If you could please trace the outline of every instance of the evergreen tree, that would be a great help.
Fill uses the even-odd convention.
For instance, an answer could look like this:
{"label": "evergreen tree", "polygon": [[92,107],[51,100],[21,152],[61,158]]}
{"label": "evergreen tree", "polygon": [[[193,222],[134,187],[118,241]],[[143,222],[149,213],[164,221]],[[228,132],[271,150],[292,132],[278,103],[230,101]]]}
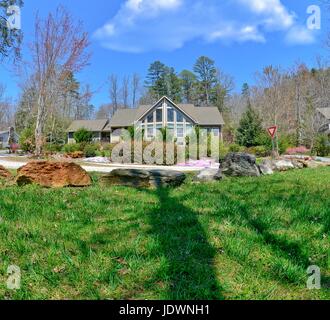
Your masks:
{"label": "evergreen tree", "polygon": [[8,57],[13,54],[14,58],[19,57],[20,49],[20,45],[22,41],[22,34],[21,30],[13,29],[9,29],[7,26],[7,10],[9,6],[14,6],[23,7],[23,0],[1,0],[0,3],[0,58],[4,57]]}
{"label": "evergreen tree", "polygon": [[238,144],[242,146],[249,147],[258,146],[258,141],[260,137],[263,132],[262,124],[262,120],[260,118],[258,113],[252,107],[250,103],[248,103],[248,107],[246,112],[243,115],[240,121],[239,127],[237,130],[236,139]]}
{"label": "evergreen tree", "polygon": [[181,81],[182,91],[182,100],[186,103],[193,103],[196,99],[197,78],[195,74],[192,72],[188,70],[184,70],[180,73],[179,77]]}
{"label": "evergreen tree", "polygon": [[149,94],[155,99],[159,99],[163,96],[166,96],[176,102],[181,102],[181,83],[174,69],[165,65],[158,60],[150,65],[147,76],[146,85],[149,90]]}
{"label": "evergreen tree", "polygon": [[217,78],[217,71],[214,60],[204,56],[201,56],[196,62],[194,67],[194,71],[197,75],[200,83],[201,96],[202,104],[209,105],[210,105],[211,101],[211,92],[214,87],[218,83]]}
{"label": "evergreen tree", "polygon": [[153,96],[157,99],[159,99],[166,91],[166,83],[164,82],[166,74],[168,71],[168,67],[164,64],[159,61],[154,61],[150,66],[148,70],[148,72],[145,83],[151,94]]}

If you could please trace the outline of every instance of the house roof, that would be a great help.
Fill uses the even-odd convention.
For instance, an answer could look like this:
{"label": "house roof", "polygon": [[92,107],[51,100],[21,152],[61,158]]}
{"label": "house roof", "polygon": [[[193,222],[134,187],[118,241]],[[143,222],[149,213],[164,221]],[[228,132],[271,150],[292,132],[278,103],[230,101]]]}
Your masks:
{"label": "house roof", "polygon": [[330,107],[326,108],[319,108],[317,109],[319,113],[320,112],[327,120],[330,120]]}
{"label": "house roof", "polygon": [[179,104],[178,107],[180,108],[193,119],[200,125],[225,125],[222,115],[216,107],[197,107],[191,104]]}
{"label": "house roof", "polygon": [[159,104],[161,100],[166,99],[177,107],[197,124],[200,125],[210,126],[215,125],[224,125],[224,121],[222,116],[217,107],[197,107],[192,104],[176,104],[171,101],[168,98],[164,97],[153,105],[142,105],[136,109],[119,109],[110,121],[105,130],[109,130],[111,128],[129,127],[139,120]]}
{"label": "house roof", "polygon": [[108,124],[108,120],[107,119],[103,119],[101,120],[76,120],[72,122],[70,126],[67,130],[67,132],[75,132],[83,128],[87,130],[92,132],[96,132],[103,131],[103,130],[106,126]]}
{"label": "house roof", "polygon": [[105,130],[110,130],[110,128],[115,128],[128,127],[133,125],[135,121],[137,121],[148,109],[152,107],[153,106],[147,105],[141,105],[139,108],[135,109],[118,109],[106,127]]}

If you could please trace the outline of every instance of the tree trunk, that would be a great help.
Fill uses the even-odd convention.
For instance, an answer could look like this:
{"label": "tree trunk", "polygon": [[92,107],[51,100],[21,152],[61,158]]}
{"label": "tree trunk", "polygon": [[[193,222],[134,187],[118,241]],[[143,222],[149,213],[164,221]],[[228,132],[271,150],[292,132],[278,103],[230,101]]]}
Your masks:
{"label": "tree trunk", "polygon": [[44,99],[40,93],[38,100],[38,111],[36,123],[35,134],[35,142],[36,144],[35,155],[39,157],[42,153],[43,141],[43,132],[45,116],[45,106]]}

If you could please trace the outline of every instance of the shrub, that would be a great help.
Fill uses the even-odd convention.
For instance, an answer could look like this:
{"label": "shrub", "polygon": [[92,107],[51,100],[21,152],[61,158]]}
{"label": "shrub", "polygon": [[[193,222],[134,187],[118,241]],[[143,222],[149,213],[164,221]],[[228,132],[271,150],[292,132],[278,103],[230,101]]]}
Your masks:
{"label": "shrub", "polygon": [[241,145],[236,144],[232,144],[230,145],[229,146],[229,152],[240,152],[244,151],[244,147],[239,146]]}
{"label": "shrub", "polygon": [[75,132],[74,134],[74,138],[77,144],[78,143],[88,143],[92,141],[93,135],[92,133],[87,130],[83,128],[82,128]]}
{"label": "shrub", "polygon": [[96,155],[97,150],[97,146],[92,144],[89,144],[85,146],[83,151],[86,158],[88,158],[95,157]]}
{"label": "shrub", "polygon": [[281,135],[279,139],[279,150],[280,154],[284,154],[288,149],[293,148],[296,146],[296,139],[295,135]]}
{"label": "shrub", "polygon": [[271,152],[270,151],[266,146],[255,146],[257,147],[253,147],[246,149],[246,152],[254,155],[258,157],[265,157],[269,156]]}
{"label": "shrub", "polygon": [[239,127],[238,127],[236,135],[236,140],[239,145],[247,147],[258,146],[258,137],[262,134],[263,130],[262,125],[262,121],[257,111],[253,109],[249,103],[247,110],[243,115],[240,121]]}
{"label": "shrub", "polygon": [[330,142],[329,137],[323,134],[317,136],[315,144],[313,151],[315,153],[319,156],[324,157],[330,155]]}
{"label": "shrub", "polygon": [[287,154],[290,155],[301,154],[305,154],[305,155],[310,153],[310,150],[308,149],[304,146],[299,146],[301,147],[288,148],[286,151]]}
{"label": "shrub", "polygon": [[83,151],[80,149],[82,149],[80,144],[76,143],[77,144],[68,144],[64,145],[63,150],[66,153],[73,153],[79,151]]}
{"label": "shrub", "polygon": [[49,143],[45,145],[44,148],[46,152],[55,153],[60,152],[62,150],[62,146],[57,144],[51,143]]}
{"label": "shrub", "polygon": [[35,149],[35,141],[34,130],[32,127],[28,127],[22,131],[20,135],[20,139],[19,143],[22,150],[25,152],[33,153]]}

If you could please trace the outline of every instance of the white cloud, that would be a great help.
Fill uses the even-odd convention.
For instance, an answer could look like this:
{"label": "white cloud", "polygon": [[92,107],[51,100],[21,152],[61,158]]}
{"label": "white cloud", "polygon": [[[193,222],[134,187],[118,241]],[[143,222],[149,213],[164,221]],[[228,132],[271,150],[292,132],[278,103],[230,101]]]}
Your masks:
{"label": "white cloud", "polygon": [[260,16],[261,16],[261,21],[266,26],[273,29],[285,29],[292,26],[294,23],[295,17],[295,13],[289,13],[285,6],[281,2],[280,0],[238,0],[246,6],[253,12]]}
{"label": "white cloud", "polygon": [[315,36],[315,31],[310,30],[305,27],[306,26],[301,26],[297,25],[297,26],[292,27],[288,32],[285,38],[285,40],[288,44],[293,45],[302,45],[311,44],[315,42],[316,41]]}
{"label": "white cloud", "polygon": [[[289,32],[286,40],[291,43],[292,33],[297,32],[300,39],[304,38],[303,31],[297,27],[295,14],[291,12],[278,0],[147,0],[125,0],[116,15],[109,20],[109,22],[95,32],[95,37],[107,48],[118,51],[138,53],[155,50],[162,50],[171,51],[183,47],[187,42],[197,39],[209,42],[219,41],[232,42],[243,42],[250,41],[262,43],[266,41],[266,34],[275,31]],[[305,33],[305,43],[310,43],[308,37]]]}

